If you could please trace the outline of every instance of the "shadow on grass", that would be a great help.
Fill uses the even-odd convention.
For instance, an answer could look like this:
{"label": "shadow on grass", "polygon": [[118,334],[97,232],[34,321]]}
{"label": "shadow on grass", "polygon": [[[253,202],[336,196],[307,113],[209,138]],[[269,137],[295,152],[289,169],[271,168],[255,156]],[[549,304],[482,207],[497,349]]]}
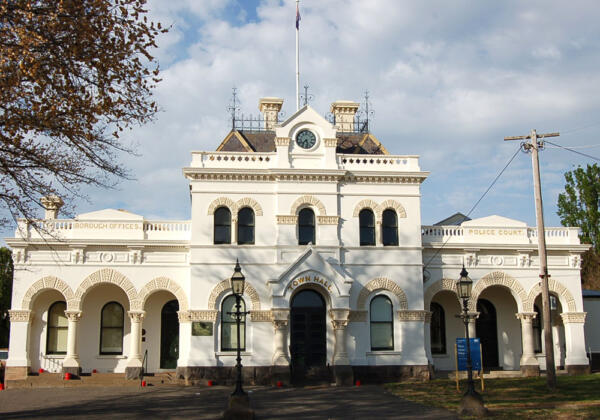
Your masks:
{"label": "shadow on grass", "polygon": [[[587,375],[583,376],[558,376],[557,381],[557,389],[553,391],[548,390],[545,377],[531,378],[502,378],[485,380],[485,390],[482,394],[486,407],[493,413],[501,418],[514,418],[518,417],[536,419],[559,418],[581,418],[585,419],[600,418],[600,375]],[[422,384],[407,384],[403,383],[391,384],[387,386],[390,391],[402,397],[423,404],[427,404],[452,410],[457,410],[466,385],[466,381],[461,381],[461,391],[457,392],[455,382],[447,379],[441,379]],[[480,391],[478,381],[476,390]]]}

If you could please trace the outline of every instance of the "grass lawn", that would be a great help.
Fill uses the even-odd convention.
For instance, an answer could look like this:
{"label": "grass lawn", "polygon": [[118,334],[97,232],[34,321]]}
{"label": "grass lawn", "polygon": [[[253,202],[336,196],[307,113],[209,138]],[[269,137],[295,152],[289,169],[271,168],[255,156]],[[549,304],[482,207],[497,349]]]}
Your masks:
{"label": "grass lawn", "polygon": [[[550,392],[547,387],[545,377],[533,378],[506,378],[485,380],[485,390],[482,394],[485,405],[490,411],[494,418],[507,419],[600,419],[600,374],[580,376],[561,376],[557,377],[558,385],[556,392]],[[456,412],[459,406],[460,400],[466,388],[466,379],[460,382],[461,391],[457,393],[455,381],[447,379],[438,379],[425,383],[395,383],[387,384],[386,388],[393,393],[403,398],[429,406],[441,407]],[[480,393],[480,382],[476,380],[476,390]]]}

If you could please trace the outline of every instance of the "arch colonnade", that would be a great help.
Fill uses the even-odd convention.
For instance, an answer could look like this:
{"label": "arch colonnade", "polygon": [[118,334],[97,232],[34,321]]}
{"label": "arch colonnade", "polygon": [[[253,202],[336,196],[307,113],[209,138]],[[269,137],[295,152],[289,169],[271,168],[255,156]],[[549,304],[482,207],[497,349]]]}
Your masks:
{"label": "arch colonnade", "polygon": [[[519,280],[502,271],[495,271],[485,275],[474,282],[471,298],[468,305],[470,317],[468,326],[470,338],[478,337],[478,321],[481,314],[478,310],[482,301],[493,308],[496,303],[504,309],[514,309],[514,314],[497,312],[504,317],[504,324],[511,324],[510,317],[518,323],[516,330],[501,330],[497,332],[498,341],[495,345],[501,350],[499,367],[503,367],[502,358],[510,359],[510,355],[505,355],[501,352],[514,353],[520,350],[520,357],[516,364],[525,376],[539,375],[540,368],[545,369],[545,360],[543,356],[541,334],[541,286],[538,282],[527,291]],[[569,373],[577,374],[590,371],[585,348],[584,332],[585,312],[577,306],[577,302],[566,287],[554,279],[549,279],[549,287],[552,298],[556,302],[552,319],[555,350],[563,357],[555,357],[557,365],[564,366]],[[454,330],[456,337],[464,337],[464,331],[459,331],[463,321],[453,320],[454,316],[460,313],[462,306],[456,293],[455,280],[443,278],[426,286],[424,293],[424,305],[427,310],[436,306],[449,313],[445,317],[442,333],[451,336],[445,329],[454,322]],[[432,352],[431,337],[435,337],[430,316],[426,325],[426,333],[428,358],[434,365],[441,357]],[[519,346],[515,345],[515,336],[520,338]],[[439,352],[448,355],[453,352],[447,351]],[[440,329],[437,318],[435,328]],[[451,369],[448,364],[444,369]],[[510,366],[510,361],[505,362]]]}

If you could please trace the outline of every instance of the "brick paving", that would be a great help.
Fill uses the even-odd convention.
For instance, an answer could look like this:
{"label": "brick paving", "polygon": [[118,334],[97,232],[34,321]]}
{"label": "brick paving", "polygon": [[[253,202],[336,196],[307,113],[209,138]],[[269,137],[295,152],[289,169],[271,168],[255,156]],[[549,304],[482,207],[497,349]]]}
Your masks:
{"label": "brick paving", "polygon": [[[132,419],[142,418],[179,419],[219,419],[225,407],[232,387],[189,387],[169,385],[143,388],[129,387],[101,387],[13,389],[0,391],[0,416],[3,420],[16,419],[105,419],[109,418]],[[458,419],[455,414],[445,410],[427,407],[401,399],[386,392],[381,386],[370,386],[342,388],[322,386],[320,387],[290,388],[249,387],[252,407],[255,411],[257,420],[268,419],[382,419]]]}

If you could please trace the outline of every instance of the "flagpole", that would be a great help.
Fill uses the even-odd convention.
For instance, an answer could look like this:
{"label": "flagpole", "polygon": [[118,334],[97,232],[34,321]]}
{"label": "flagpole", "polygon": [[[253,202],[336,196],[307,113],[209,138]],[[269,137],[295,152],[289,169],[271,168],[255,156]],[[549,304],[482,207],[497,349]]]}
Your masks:
{"label": "flagpole", "polygon": [[299,79],[299,0],[296,0],[297,7],[296,26],[296,102],[297,110],[299,110],[300,101],[299,84],[300,86]]}

